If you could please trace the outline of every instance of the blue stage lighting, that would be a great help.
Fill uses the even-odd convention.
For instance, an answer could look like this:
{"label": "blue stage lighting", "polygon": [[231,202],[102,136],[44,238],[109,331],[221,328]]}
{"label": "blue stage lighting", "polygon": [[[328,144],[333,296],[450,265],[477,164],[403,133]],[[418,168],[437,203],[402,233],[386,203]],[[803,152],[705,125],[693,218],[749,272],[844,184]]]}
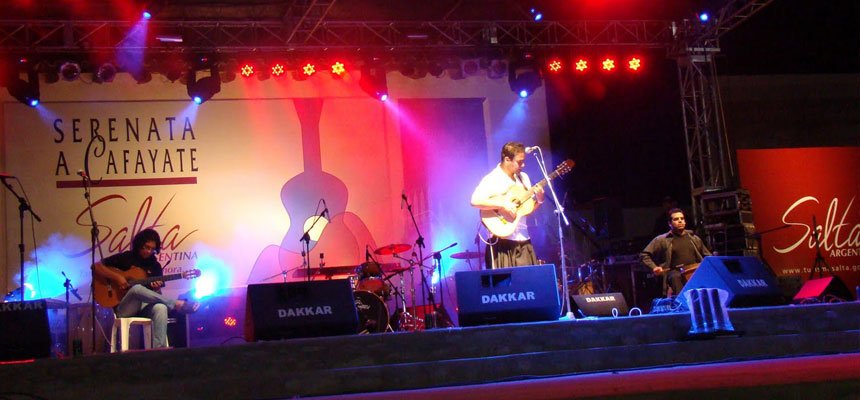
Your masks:
{"label": "blue stage lighting", "polygon": [[148,11],[144,11],[142,14],[142,17],[146,20],[150,20],[152,18],[152,14]]}
{"label": "blue stage lighting", "polygon": [[709,19],[709,14],[705,12],[704,12],[699,15],[700,22],[707,22]]}
{"label": "blue stage lighting", "polygon": [[30,106],[33,107],[37,107],[39,104],[40,103],[38,99],[31,99],[29,103]]}
{"label": "blue stage lighting", "polygon": [[522,98],[524,98],[528,97],[529,93],[527,90],[522,90],[519,92],[519,96]]}
{"label": "blue stage lighting", "polygon": [[196,104],[202,104],[203,100],[200,96],[195,96],[194,95],[193,100]]}

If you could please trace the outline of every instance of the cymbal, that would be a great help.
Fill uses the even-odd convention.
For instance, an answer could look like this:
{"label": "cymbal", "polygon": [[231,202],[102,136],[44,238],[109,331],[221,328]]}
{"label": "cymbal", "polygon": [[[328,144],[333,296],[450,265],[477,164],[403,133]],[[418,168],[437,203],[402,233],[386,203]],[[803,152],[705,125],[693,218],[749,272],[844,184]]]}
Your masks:
{"label": "cymbal", "polygon": [[388,244],[390,245],[383,246],[374,250],[374,253],[378,255],[391,255],[401,253],[409,250],[413,247],[408,244]]}
{"label": "cymbal", "polygon": [[481,254],[480,252],[468,251],[464,251],[466,252],[461,252],[452,254],[450,257],[454,259],[476,259],[481,258]]}

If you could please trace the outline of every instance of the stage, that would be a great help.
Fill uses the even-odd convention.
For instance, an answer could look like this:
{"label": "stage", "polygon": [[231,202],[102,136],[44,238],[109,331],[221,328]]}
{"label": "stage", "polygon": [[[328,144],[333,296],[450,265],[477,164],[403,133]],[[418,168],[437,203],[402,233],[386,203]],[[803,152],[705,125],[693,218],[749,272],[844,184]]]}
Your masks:
{"label": "stage", "polygon": [[[670,399],[672,393],[691,393],[706,389],[713,395],[770,397],[767,393],[813,394],[833,398],[850,398],[860,391],[860,372],[856,368],[860,346],[860,302],[729,309],[729,315],[737,334],[704,340],[687,340],[691,322],[687,313],[494,325],[409,332],[312,338],[192,348],[93,355],[70,359],[38,359],[33,362],[0,365],[3,394],[15,393],[28,398],[287,398],[352,394],[380,398],[439,398],[470,398],[498,393],[497,398],[557,398],[621,396],[657,396]],[[623,385],[617,374],[629,378]],[[651,382],[640,387],[630,382]],[[679,379],[660,380],[660,375]]]}

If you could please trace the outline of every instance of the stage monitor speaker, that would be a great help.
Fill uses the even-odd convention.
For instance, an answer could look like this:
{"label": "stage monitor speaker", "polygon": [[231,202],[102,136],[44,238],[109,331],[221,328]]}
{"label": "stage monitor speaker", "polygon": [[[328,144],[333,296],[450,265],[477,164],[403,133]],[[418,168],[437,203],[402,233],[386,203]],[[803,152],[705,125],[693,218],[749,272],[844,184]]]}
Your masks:
{"label": "stage monitor speaker", "polygon": [[811,301],[819,301],[828,302],[827,297],[832,296],[840,299],[843,301],[851,301],[853,296],[848,288],[840,278],[836,276],[807,280],[792,300],[797,303]]}
{"label": "stage monitor speaker", "polygon": [[455,273],[457,296],[459,324],[463,326],[517,322],[555,320],[559,318],[560,306],[554,265],[545,265],[518,267],[481,271],[464,271]]}
{"label": "stage monitor speaker", "polygon": [[[628,306],[622,293],[617,292],[615,293],[591,294],[573,296],[574,302],[581,315],[586,317],[593,316],[627,316],[629,311]],[[615,315],[613,315],[613,309],[617,310]]]}
{"label": "stage monitor speaker", "polygon": [[783,304],[783,298],[781,290],[775,278],[765,267],[758,258],[746,256],[707,256],[703,260],[691,278],[684,287],[679,295],[682,300],[686,291],[701,288],[717,288],[725,290],[730,294],[726,302],[728,307],[736,308]]}
{"label": "stage monitor speaker", "polygon": [[51,349],[51,340],[47,312],[47,304],[45,300],[38,300],[34,301],[0,303],[0,361],[10,361],[49,357]]}
{"label": "stage monitor speaker", "polygon": [[291,338],[343,335],[357,333],[358,317],[351,286],[349,280],[343,279],[321,281],[266,284],[248,285],[247,290],[246,313],[246,340],[273,340]]}

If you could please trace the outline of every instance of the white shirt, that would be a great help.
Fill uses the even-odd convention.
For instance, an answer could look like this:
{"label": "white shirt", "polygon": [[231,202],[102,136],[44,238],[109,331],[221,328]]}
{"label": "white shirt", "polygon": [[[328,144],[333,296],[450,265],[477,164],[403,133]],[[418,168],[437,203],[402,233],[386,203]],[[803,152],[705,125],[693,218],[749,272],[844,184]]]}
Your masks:
{"label": "white shirt", "polygon": [[[531,186],[530,180],[527,174],[523,172],[511,178],[502,170],[500,165],[496,165],[498,166],[485,176],[484,176],[472,194],[472,202],[483,200],[503,194],[508,191],[510,187],[517,184],[521,185],[528,190]],[[519,241],[524,241],[529,239],[526,220],[526,216],[522,216],[513,234],[503,239]]]}

